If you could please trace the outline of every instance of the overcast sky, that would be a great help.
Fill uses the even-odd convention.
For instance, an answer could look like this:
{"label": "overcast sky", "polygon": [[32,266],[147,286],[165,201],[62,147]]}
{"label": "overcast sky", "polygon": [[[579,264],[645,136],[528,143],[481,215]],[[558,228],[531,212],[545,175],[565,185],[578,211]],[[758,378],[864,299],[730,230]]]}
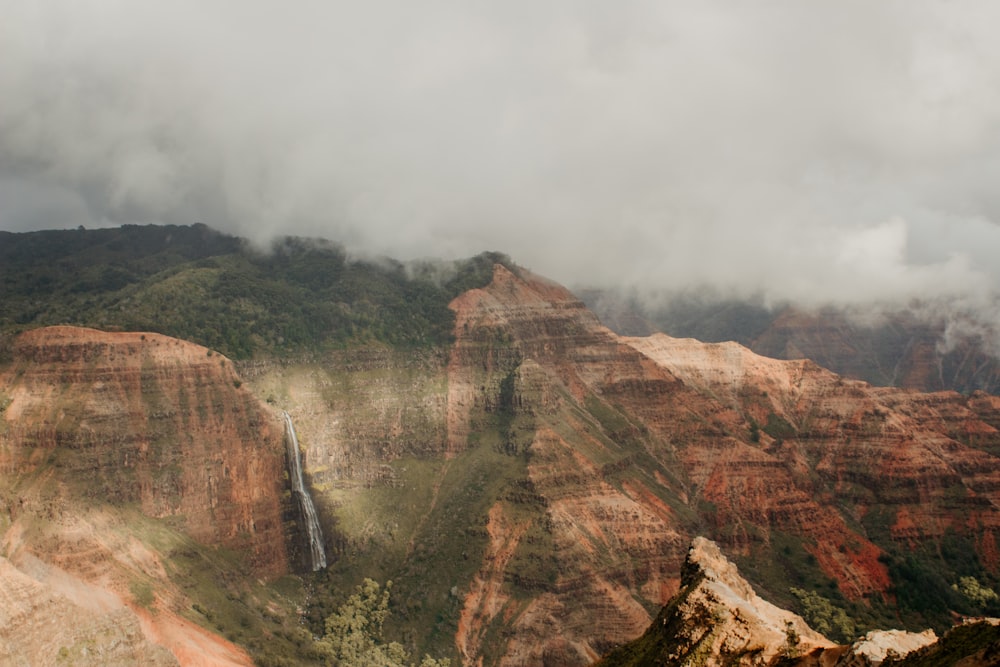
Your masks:
{"label": "overcast sky", "polygon": [[275,234],[322,235],[362,251],[404,258],[465,256],[489,249],[507,252],[519,263],[568,284],[641,284],[667,288],[705,283],[780,299],[852,301],[995,291],[1000,280],[1000,3],[902,1],[519,1],[297,0],[0,0],[0,229],[15,230],[134,223],[201,223],[262,241]]}

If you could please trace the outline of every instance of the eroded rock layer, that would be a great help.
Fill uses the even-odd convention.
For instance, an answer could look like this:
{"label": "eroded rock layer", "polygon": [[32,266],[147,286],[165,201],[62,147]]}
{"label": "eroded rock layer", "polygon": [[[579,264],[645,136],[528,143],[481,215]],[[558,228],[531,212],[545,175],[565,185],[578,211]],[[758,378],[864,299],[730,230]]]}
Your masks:
{"label": "eroded rock layer", "polygon": [[[0,585],[11,592],[0,604],[0,613],[11,614],[9,628],[16,637],[27,637],[41,613],[49,624],[76,614],[84,623],[35,642],[41,664],[56,660],[113,664],[250,664],[246,652],[186,619],[192,602],[168,577],[173,556],[196,557],[184,539],[239,553],[248,576],[272,576],[288,571],[288,533],[283,519],[284,435],[280,419],[244,388],[228,360],[202,347],[156,334],[109,333],[71,327],[54,327],[26,332],[15,341],[13,361],[0,372],[0,489],[3,560]],[[9,651],[29,650],[9,638]],[[41,612],[39,595],[48,599]]]}
{"label": "eroded rock layer", "polygon": [[716,544],[699,536],[693,541],[684,564],[680,591],[661,612],[642,639],[611,653],[600,665],[607,667],[622,665],[666,665],[697,664],[705,667],[769,665],[782,658],[793,658],[816,650],[833,649],[834,643],[811,629],[802,618],[759,597],[733,564],[720,552]]}
{"label": "eroded rock layer", "polygon": [[[61,328],[29,332],[17,343],[15,361],[4,372],[0,465],[16,492],[8,494],[10,554],[32,554],[17,512],[55,516],[67,496],[139,508],[146,516],[168,518],[197,539],[249,552],[258,572],[278,572],[287,565],[281,519],[284,466],[280,407],[293,416],[302,446],[303,464],[327,536],[331,584],[348,590],[366,576],[393,581],[394,611],[388,623],[415,649],[477,665],[583,665],[643,632],[662,605],[680,590],[682,568],[692,536],[706,534],[741,565],[777,563],[834,591],[843,604],[893,606],[896,593],[891,554],[960,544],[988,571],[1000,567],[997,536],[1000,498],[1000,399],[984,394],[919,394],[848,381],[807,361],[771,361],[733,344],[710,345],[662,336],[623,339],[604,327],[568,290],[527,272],[496,265],[492,284],[454,299],[455,341],[451,348],[341,350],[298,360],[260,361],[243,365],[244,388],[226,360],[199,347],[149,334],[110,334]],[[68,556],[57,566],[92,582],[104,569],[87,570],[87,554],[119,553],[121,548],[48,528],[42,532]],[[761,565],[753,575],[791,599],[785,572],[771,578]],[[152,577],[156,559],[131,559],[125,564],[135,576]],[[247,389],[276,407],[263,408]]]}
{"label": "eroded rock layer", "polygon": [[200,541],[251,550],[255,566],[262,572],[279,573],[286,567],[281,500],[284,469],[283,430],[274,415],[262,409],[257,399],[242,388],[229,360],[199,346],[156,334],[108,333],[71,327],[53,327],[26,332],[16,341],[14,362],[0,379],[5,396],[4,429],[0,437],[0,469],[8,476],[31,473],[43,466],[58,466],[63,480],[76,485],[83,495],[117,504],[137,503],[147,516],[182,516],[185,530]]}
{"label": "eroded rock layer", "polygon": [[[478,444],[476,434],[493,427],[499,431],[499,447],[525,458],[527,482],[538,503],[536,512],[504,532],[515,551],[509,559],[495,535],[475,582],[497,580],[501,568],[513,598],[503,603],[483,604],[484,586],[473,584],[464,608],[476,622],[460,626],[458,646],[479,647],[491,623],[504,629],[503,664],[579,663],[634,634],[650,611],[678,589],[677,577],[690,536],[704,529],[732,555],[768,560],[778,538],[800,546],[847,600],[889,601],[892,584],[881,544],[929,545],[951,533],[973,540],[982,562],[995,563],[998,514],[997,403],[986,395],[929,394],[877,388],[841,378],[807,361],[774,361],[733,344],[709,345],[659,335],[643,339],[620,338],[605,328],[567,291],[527,272],[516,273],[498,265],[492,285],[455,299],[457,340],[449,366],[448,407],[449,450],[455,455]],[[549,577],[525,581],[520,553],[532,554],[528,534],[551,545],[550,564],[528,560]],[[467,650],[463,658],[473,663],[478,655]],[[502,602],[503,586],[492,599]]]}

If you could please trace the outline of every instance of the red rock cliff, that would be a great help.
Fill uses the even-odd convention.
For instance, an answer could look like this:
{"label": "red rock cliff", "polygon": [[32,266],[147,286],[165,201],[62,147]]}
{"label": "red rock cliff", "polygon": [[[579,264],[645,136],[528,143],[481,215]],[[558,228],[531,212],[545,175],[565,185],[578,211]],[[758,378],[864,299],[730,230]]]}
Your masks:
{"label": "red rock cliff", "polygon": [[281,500],[283,491],[284,453],[282,424],[242,387],[228,360],[200,346],[156,334],[110,333],[72,327],[54,327],[28,331],[16,340],[13,362],[0,376],[4,405],[0,430],[0,471],[10,480],[50,465],[55,470],[58,483],[95,502],[138,504],[148,517],[177,517],[188,534],[202,542],[246,551],[259,574],[277,574],[287,569]]}
{"label": "red rock cliff", "polygon": [[[490,547],[466,596],[457,642],[465,661],[476,662],[493,627],[504,626],[501,664],[583,664],[607,647],[637,635],[649,618],[648,609],[675,593],[686,544],[694,533],[705,530],[731,554],[768,560],[778,533],[798,542],[849,599],[888,598],[890,581],[879,543],[917,544],[937,540],[949,531],[975,540],[981,560],[996,564],[1000,469],[989,448],[999,445],[997,404],[983,395],[929,394],[879,388],[841,378],[807,361],[777,361],[760,357],[735,344],[710,345],[658,335],[647,339],[622,339],[605,328],[566,290],[531,274],[497,267],[491,285],[455,299],[457,341],[449,364],[448,413],[449,450],[455,455],[471,445],[471,436],[499,412],[518,420],[508,435],[515,451],[522,442],[528,463],[528,485],[545,509],[534,518],[498,499],[489,517]],[[525,581],[515,564],[534,542],[551,539],[552,581]],[[514,594],[511,584],[534,591],[528,600]]]}

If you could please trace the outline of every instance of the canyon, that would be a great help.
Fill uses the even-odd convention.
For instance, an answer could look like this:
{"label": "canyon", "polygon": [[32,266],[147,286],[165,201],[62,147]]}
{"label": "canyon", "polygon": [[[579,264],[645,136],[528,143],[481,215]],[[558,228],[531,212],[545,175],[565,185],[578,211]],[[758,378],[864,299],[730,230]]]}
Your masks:
{"label": "canyon", "polygon": [[2,577],[7,655],[17,664],[49,664],[56,659],[79,664],[253,664],[244,649],[191,621],[189,596],[167,573],[185,558],[198,559],[188,540],[240,553],[248,576],[276,577],[289,569],[288,533],[283,516],[284,433],[280,422],[242,388],[230,361],[202,347],[151,333],[109,333],[69,326],[31,330],[17,338],[13,361],[0,376],[4,419],[0,423],[0,467],[3,477]]}
{"label": "canyon", "polygon": [[[223,638],[205,613],[205,590],[179,578],[176,562],[234,557],[242,581],[277,581],[294,570],[314,593],[348,591],[365,577],[393,582],[392,612],[385,629],[411,648],[469,665],[585,665],[642,634],[683,585],[682,573],[692,540],[704,535],[740,567],[762,596],[786,608],[803,606],[791,589],[809,589],[857,620],[858,633],[883,622],[942,625],[958,611],[951,597],[922,604],[908,579],[935,568],[945,597],[959,577],[974,574],[985,586],[997,583],[1000,486],[1000,398],[984,393],[926,392],[873,386],[834,374],[807,360],[784,361],[762,357],[734,343],[711,344],[657,334],[640,338],[615,335],[567,289],[517,266],[497,263],[487,286],[465,290],[452,300],[454,343],[410,348],[381,343],[233,362],[199,345],[152,333],[107,332],[71,327],[35,328],[18,335],[0,372],[0,467],[4,510],[0,581],[12,606],[0,609],[18,629],[84,606],[93,631],[23,640],[44,650],[72,653],[112,644],[131,662],[199,664],[192,655],[222,656],[216,664],[249,664],[248,632]],[[284,410],[295,423],[305,476],[321,526],[329,565],[313,576],[287,472]],[[248,584],[246,600],[219,603],[265,608],[296,626],[300,605],[314,635],[321,631],[303,588],[281,599]]]}
{"label": "canyon", "polygon": [[[454,301],[456,341],[446,355],[430,354],[413,361],[393,352],[351,360],[334,353],[326,363],[255,365],[246,377],[257,393],[287,406],[296,418],[327,530],[341,551],[331,570],[346,578],[368,576],[394,580],[406,626],[442,655],[456,645],[463,664],[585,664],[646,628],[660,606],[679,590],[681,568],[692,536],[708,535],[749,570],[755,584],[785,606],[796,605],[788,585],[818,587],[843,608],[874,610],[890,623],[902,568],[898,560],[940,545],[966,544],[985,577],[996,570],[998,399],[989,395],[925,394],[846,380],[810,362],[766,359],[736,345],[713,345],[659,335],[641,339],[616,336],[565,289],[529,272],[498,265],[489,287],[467,291]],[[920,624],[919,613],[906,609],[910,624]]]}

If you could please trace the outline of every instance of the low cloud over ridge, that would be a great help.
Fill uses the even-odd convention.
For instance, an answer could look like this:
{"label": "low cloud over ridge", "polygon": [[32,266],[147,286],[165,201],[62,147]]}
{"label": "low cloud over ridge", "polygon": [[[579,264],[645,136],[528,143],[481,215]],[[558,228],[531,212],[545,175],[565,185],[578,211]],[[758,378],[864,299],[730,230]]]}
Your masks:
{"label": "low cloud over ridge", "polygon": [[620,2],[304,2],[292,4],[260,0],[162,3],[120,0],[0,0],[0,228],[18,230],[56,226],[195,221],[260,240],[285,233],[331,237],[359,250],[402,257],[459,256],[494,248],[561,282],[682,287],[706,283],[732,294],[751,293],[809,303],[938,298],[960,293],[969,303],[990,303],[1000,283],[1000,190],[1000,43],[994,38],[1000,7],[990,2]]}

